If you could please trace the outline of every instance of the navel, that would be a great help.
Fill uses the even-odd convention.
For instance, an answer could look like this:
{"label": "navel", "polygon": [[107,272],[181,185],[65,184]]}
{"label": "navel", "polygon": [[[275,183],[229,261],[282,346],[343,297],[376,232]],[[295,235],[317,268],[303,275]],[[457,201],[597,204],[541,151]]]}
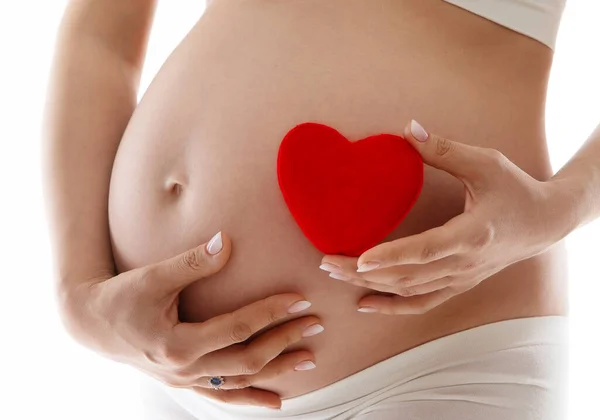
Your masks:
{"label": "navel", "polygon": [[184,182],[180,179],[172,177],[168,178],[165,184],[165,189],[166,191],[170,196],[177,197],[181,196],[184,190]]}

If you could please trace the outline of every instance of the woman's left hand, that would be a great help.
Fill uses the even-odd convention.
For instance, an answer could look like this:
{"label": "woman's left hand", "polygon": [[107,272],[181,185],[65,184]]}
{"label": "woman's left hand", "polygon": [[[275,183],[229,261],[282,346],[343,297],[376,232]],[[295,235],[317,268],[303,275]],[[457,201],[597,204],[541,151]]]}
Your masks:
{"label": "woman's left hand", "polygon": [[330,272],[331,277],[359,286],[388,294],[374,294],[363,297],[359,302],[359,311],[389,314],[422,314],[455,296],[471,289],[487,278],[515,262],[526,259],[544,251],[564,236],[561,224],[557,217],[561,218],[554,183],[538,181],[523,171],[497,150],[472,146],[453,141],[428,133],[416,122],[412,122],[405,128],[405,137],[421,155],[425,163],[451,174],[463,182],[466,194],[464,213],[453,218],[443,225],[412,236],[381,244],[363,253],[358,259],[332,254],[323,258],[321,268]]}

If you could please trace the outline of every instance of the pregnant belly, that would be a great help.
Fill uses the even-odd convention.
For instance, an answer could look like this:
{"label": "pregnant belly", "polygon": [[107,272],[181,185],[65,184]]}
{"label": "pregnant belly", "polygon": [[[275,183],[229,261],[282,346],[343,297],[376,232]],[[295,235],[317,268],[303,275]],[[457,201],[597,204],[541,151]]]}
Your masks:
{"label": "pregnant belly", "polygon": [[[316,121],[335,127],[352,140],[383,132],[401,134],[405,123],[412,117],[439,133],[464,142],[499,149],[533,176],[543,180],[551,175],[544,143],[542,120],[545,85],[551,56],[544,46],[442,2],[376,1],[368,0],[305,2],[214,2],[163,66],[138,106],[123,137],[114,165],[109,201],[110,229],[119,272],[165,259],[204,242],[220,229],[228,233],[234,242],[230,263],[217,275],[199,281],[181,293],[180,314],[184,321],[202,321],[276,293],[296,291],[314,304],[309,311],[321,318],[326,331],[291,348],[308,348],[315,353],[317,370],[284,375],[263,385],[287,398],[317,389],[417,345],[453,332],[502,319],[562,312],[560,254],[557,250],[512,266],[471,291],[422,316],[392,316],[357,313],[356,302],[370,291],[333,280],[318,268],[322,256],[302,234],[287,208],[277,184],[276,161],[279,144],[288,130],[301,122]],[[389,236],[390,240],[438,226],[463,211],[463,184],[445,173],[427,167],[422,195],[404,222]],[[522,55],[528,55],[528,68],[520,66]],[[475,39],[488,40],[483,45],[471,42]]]}

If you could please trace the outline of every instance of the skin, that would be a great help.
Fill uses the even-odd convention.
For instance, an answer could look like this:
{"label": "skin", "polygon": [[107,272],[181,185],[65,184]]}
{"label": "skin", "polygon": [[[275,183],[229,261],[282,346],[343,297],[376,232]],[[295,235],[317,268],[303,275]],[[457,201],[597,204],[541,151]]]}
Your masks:
{"label": "skin", "polygon": [[[74,321],[72,316],[68,325],[70,331],[80,342],[111,359],[130,365],[172,387],[190,389],[201,395],[224,402],[259,405],[277,408],[281,403],[276,395],[252,387],[285,372],[315,368],[311,352],[300,351],[281,354],[289,345],[321,332],[320,320],[314,316],[300,317],[249,340],[253,336],[273,323],[288,318],[290,314],[304,311],[311,305],[296,294],[290,293],[273,296],[201,323],[186,323],[179,320],[177,307],[179,294],[189,284],[216,273],[225,265],[231,254],[231,243],[226,235],[218,233],[213,241],[164,261],[103,279],[98,278],[87,284],[86,300],[96,305],[89,310],[94,316],[91,320],[88,314],[85,325]],[[222,389],[229,392],[215,393],[208,381],[214,376],[226,376]]]}
{"label": "skin", "polygon": [[[234,367],[252,377],[264,365],[267,375],[244,384],[249,388],[205,395],[235,403],[277,406],[281,399],[317,389],[417,345],[471,327],[505,319],[566,313],[563,255],[560,243],[530,258],[526,257],[598,216],[600,142],[598,131],[570,163],[554,177],[548,161],[543,130],[544,99],[552,55],[545,46],[442,2],[381,1],[376,9],[371,1],[292,2],[287,4],[268,2],[215,2],[169,59],[140,103],[136,104],[137,88],[154,2],[139,0],[104,2],[78,0],[68,10],[61,29],[50,91],[53,105],[47,109],[45,177],[60,309],[68,329],[78,341],[106,356],[132,364],[175,386],[191,386],[190,357],[214,349],[213,336],[202,331],[197,344],[183,343],[187,336],[171,333],[179,323],[204,325],[274,295],[279,305],[291,304],[289,295],[312,302],[310,312],[325,326],[325,333],[293,342],[307,325],[298,320],[293,334],[284,327],[294,316],[274,319],[262,330],[251,329],[245,346],[274,330],[265,342],[279,352],[282,336],[291,343],[280,356],[297,353],[317,363],[317,370],[294,372],[291,359],[272,370],[264,353],[256,363],[240,354],[237,364],[220,352],[218,374]],[[490,200],[507,186],[497,182],[469,197],[470,232],[483,234],[465,237],[465,247],[474,245],[487,262],[476,267],[464,259],[459,267],[480,270],[480,277],[501,271],[442,304],[407,305],[407,300],[372,298],[373,289],[330,279],[318,267],[324,258],[297,232],[270,174],[281,136],[296,122],[321,118],[353,138],[380,131],[403,133],[405,122],[415,117],[431,131],[429,141],[417,147],[429,164],[422,196],[402,226],[390,235],[388,253],[362,256],[386,264],[404,262],[406,243],[426,247],[445,242],[433,232],[423,239],[406,239],[444,225],[465,211],[465,184],[480,185],[479,176],[493,167],[516,187],[523,210],[509,221],[493,218]],[[223,271],[198,271],[195,283],[187,273],[183,282],[148,269],[162,262],[195,261],[184,256],[222,229],[231,234],[236,249]],[[531,186],[544,184],[555,210],[543,227],[528,225],[529,239],[503,260],[493,260],[491,250],[519,243],[507,226],[523,226],[530,209],[523,199]],[[456,178],[456,168],[438,163],[453,157],[456,146],[436,162],[431,132],[486,151],[456,158],[475,169]],[[320,41],[342,32],[351,50]],[[356,309],[365,302],[396,315],[360,313]],[[275,309],[259,305],[247,319],[260,319]],[[177,363],[165,362],[163,349],[179,349]],[[376,32],[355,23],[360,17],[379,24]],[[129,301],[136,302],[142,317],[130,317]],[[409,275],[405,263],[385,268]],[[359,280],[356,260],[346,270]],[[169,291],[156,285],[172,281],[178,285]],[[442,274],[433,269],[419,281]],[[114,296],[131,296],[127,305]],[[416,310],[419,316],[401,314],[409,310]],[[280,45],[294,46],[293,55]],[[520,65],[522,56],[528,56],[527,66]],[[209,371],[197,369],[195,379]],[[156,305],[166,299],[172,306]],[[224,331],[237,330],[232,323]]]}
{"label": "skin", "polygon": [[440,305],[453,297],[472,289],[483,281],[512,264],[541,254],[568,234],[567,222],[558,218],[572,203],[561,202],[562,195],[555,182],[541,182],[530,176],[497,150],[470,146],[428,133],[414,120],[406,126],[404,136],[421,155],[425,163],[447,172],[462,182],[465,188],[465,211],[439,227],[414,235],[379,245],[365,252],[357,258],[338,256],[324,256],[321,268],[332,273],[330,277],[358,286],[393,295],[372,294],[362,299],[358,303],[360,311],[395,315],[424,313]]}
{"label": "skin", "polygon": [[[181,321],[202,322],[274,294],[296,292],[312,303],[309,314],[319,316],[326,331],[288,347],[287,351],[309,350],[315,355],[315,370],[288,373],[261,383],[261,389],[272,391],[285,399],[314,391],[426,342],[473,327],[509,319],[566,313],[566,272],[562,243],[537,256],[510,265],[479,285],[420,315],[392,316],[357,312],[359,302],[374,290],[330,279],[319,267],[324,256],[302,235],[283,201],[275,173],[278,145],[288,129],[303,121],[317,121],[333,126],[353,141],[375,133],[403,134],[407,120],[417,119],[433,133],[476,147],[496,149],[534,179],[544,183],[552,177],[544,134],[544,100],[553,53],[542,44],[441,1],[351,0],[280,2],[214,1],[160,70],[130,119],[114,161],[109,194],[109,226],[117,272],[123,272],[162,260],[209,239],[218,229],[228,233],[236,249],[224,270],[183,290],[179,299]],[[387,243],[438,227],[464,212],[464,183],[446,172],[427,165],[422,193],[405,221],[385,239]],[[369,190],[360,194],[368,201]]]}
{"label": "skin", "polygon": [[[96,1],[76,0],[68,5],[57,35],[57,43],[48,92],[49,105],[45,107],[43,146],[44,193],[55,269],[54,275],[57,307],[65,328],[76,341],[106,358],[133,366],[160,381],[175,387],[191,389],[209,398],[233,404],[254,405],[276,408],[282,404],[278,394],[254,388],[261,382],[285,373],[314,368],[314,355],[308,350],[281,352],[289,345],[304,339],[308,327],[311,334],[318,334],[319,317],[311,316],[291,318],[289,307],[305,299],[298,293],[285,293],[267,297],[203,323],[184,323],[179,320],[177,305],[179,294],[184,287],[221,270],[231,256],[231,240],[221,233],[222,249],[214,255],[207,252],[207,243],[202,243],[169,258],[126,272],[116,273],[108,231],[108,190],[112,163],[123,131],[134,109],[149,28],[156,2],[140,0]],[[229,373],[222,393],[208,388],[208,375]]]}

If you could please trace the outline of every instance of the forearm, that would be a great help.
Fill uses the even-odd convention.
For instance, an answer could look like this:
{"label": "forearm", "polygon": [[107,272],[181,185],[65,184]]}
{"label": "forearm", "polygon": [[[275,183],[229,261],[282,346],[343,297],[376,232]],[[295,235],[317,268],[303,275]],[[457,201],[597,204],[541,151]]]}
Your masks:
{"label": "forearm", "polygon": [[551,180],[555,184],[558,197],[556,202],[561,204],[556,206],[562,214],[564,227],[563,237],[572,231],[600,217],[600,124],[586,142],[563,168],[558,171]]}
{"label": "forearm", "polygon": [[[46,99],[42,137],[43,182],[47,216],[59,297],[65,300],[68,290],[98,276],[107,276],[115,272],[108,226],[108,193],[112,166],[120,140],[136,105],[140,70],[118,52],[112,50],[97,36],[87,31],[78,29],[82,21],[68,8],[58,33]],[[90,11],[103,1],[77,1],[77,13],[85,15],[82,3],[94,4]]]}
{"label": "forearm", "polygon": [[117,55],[130,65],[136,82],[138,82],[147,45],[151,25],[158,0],[70,0],[62,21],[63,30],[73,33],[84,34],[102,43],[110,51]]}

